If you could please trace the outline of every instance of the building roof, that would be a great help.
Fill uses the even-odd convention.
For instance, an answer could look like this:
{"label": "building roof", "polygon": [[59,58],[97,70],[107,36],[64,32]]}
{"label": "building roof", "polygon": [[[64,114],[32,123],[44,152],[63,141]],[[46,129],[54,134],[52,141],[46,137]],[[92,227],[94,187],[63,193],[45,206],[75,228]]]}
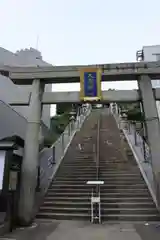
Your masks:
{"label": "building roof", "polygon": [[31,66],[35,65],[44,66],[50,66],[53,64],[50,64],[44,61],[42,57],[41,52],[36,49],[32,48],[26,49],[28,48],[19,50],[14,53],[8,50],[1,47],[0,48],[0,63],[8,65],[21,66],[25,65],[26,66]]}

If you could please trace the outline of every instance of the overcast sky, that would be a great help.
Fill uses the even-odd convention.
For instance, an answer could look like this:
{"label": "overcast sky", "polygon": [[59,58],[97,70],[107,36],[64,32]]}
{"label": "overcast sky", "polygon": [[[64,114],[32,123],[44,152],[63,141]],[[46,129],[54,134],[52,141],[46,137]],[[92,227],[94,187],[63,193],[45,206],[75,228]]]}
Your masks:
{"label": "overcast sky", "polygon": [[[69,0],[0,0],[0,26],[1,28],[0,45],[5,48],[14,52],[19,49],[31,47],[38,48],[42,53],[43,59],[55,65],[88,64],[96,64],[114,62],[136,61],[136,51],[141,49],[145,45],[152,45],[160,43],[160,0],[136,0],[132,1],[126,0]],[[131,83],[116,83],[116,88],[126,89],[131,88],[135,88],[137,84]],[[78,89],[77,85],[73,85],[69,87],[59,86],[54,86],[54,90],[74,89]],[[104,88],[115,87],[115,85],[106,83]]]}

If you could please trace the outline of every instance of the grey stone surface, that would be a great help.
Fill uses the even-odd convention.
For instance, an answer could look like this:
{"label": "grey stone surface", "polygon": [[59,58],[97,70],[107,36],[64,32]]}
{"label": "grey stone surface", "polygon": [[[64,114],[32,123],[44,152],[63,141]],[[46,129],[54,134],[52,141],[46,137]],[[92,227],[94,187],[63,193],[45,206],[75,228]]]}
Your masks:
{"label": "grey stone surface", "polygon": [[52,239],[61,240],[85,240],[129,240],[127,239],[134,240],[141,240],[141,239],[134,228],[131,224],[127,224],[124,226],[119,224],[107,225],[109,224],[95,225],[85,222],[65,221],[60,224],[54,232],[50,234],[47,238],[47,240],[54,240]]}
{"label": "grey stone surface", "polygon": [[55,221],[53,222],[40,223],[35,227],[31,228],[19,229],[16,230],[11,234],[4,236],[6,239],[25,240],[56,240],[93,240],[129,240],[127,239],[134,240],[141,240],[140,236],[137,233],[133,225],[131,224],[109,224],[105,223],[101,225],[96,224],[91,224],[90,222],[74,221]]}
{"label": "grey stone surface", "polygon": [[140,236],[142,240],[151,240],[151,239],[155,240],[159,240],[160,238],[160,222],[158,225],[158,223],[156,224],[146,224],[148,225],[142,224],[135,224],[135,228],[137,232]]}
{"label": "grey stone surface", "polygon": [[46,240],[48,235],[55,231],[55,230],[59,224],[59,222],[57,221],[54,222],[38,223],[37,223],[32,226],[28,228],[20,228],[13,231],[12,233],[8,234],[7,234],[1,238],[0,239],[1,240],[5,239],[12,240],[12,239],[17,240]]}
{"label": "grey stone surface", "polygon": [[158,223],[154,224],[145,225],[145,223],[141,224],[124,223],[102,223],[101,225],[95,224],[91,224],[90,222],[76,221],[55,221],[49,222],[44,222],[40,221],[33,225],[32,227],[19,229],[15,230],[11,233],[6,235],[2,238],[0,240],[13,240],[11,239],[18,240],[55,240],[152,240],[150,239],[159,240],[160,238],[160,223],[158,226]]}

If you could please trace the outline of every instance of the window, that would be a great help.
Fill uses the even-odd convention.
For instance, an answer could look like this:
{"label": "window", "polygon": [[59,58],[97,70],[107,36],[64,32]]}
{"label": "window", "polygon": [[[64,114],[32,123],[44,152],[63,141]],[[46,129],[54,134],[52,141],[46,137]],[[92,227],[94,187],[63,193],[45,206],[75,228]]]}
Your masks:
{"label": "window", "polygon": [[151,54],[156,57],[156,61],[160,61],[160,53],[156,53],[158,54]]}

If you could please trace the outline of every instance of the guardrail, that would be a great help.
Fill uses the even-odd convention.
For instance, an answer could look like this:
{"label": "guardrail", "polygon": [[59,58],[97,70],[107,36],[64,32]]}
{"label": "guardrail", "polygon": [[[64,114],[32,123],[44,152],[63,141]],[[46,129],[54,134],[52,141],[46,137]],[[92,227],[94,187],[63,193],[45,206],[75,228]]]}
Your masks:
{"label": "guardrail", "polygon": [[151,157],[149,144],[145,141],[144,140],[140,134],[141,133],[136,131],[135,125],[128,121],[124,120],[122,120],[118,114],[114,114],[115,119],[120,130],[121,129],[122,130],[131,149],[137,163],[144,179],[146,183],[154,201],[157,206],[156,193],[154,183],[154,179],[153,174]]}
{"label": "guardrail", "polygon": [[139,148],[144,159],[143,160],[144,162],[148,162],[151,163],[151,157],[149,144],[147,142],[144,138],[143,135],[144,129],[142,128],[139,130],[136,129],[136,125],[134,123],[124,120],[120,120],[119,124],[119,128],[125,130],[128,135],[132,138],[133,138],[133,142],[135,146]]}
{"label": "guardrail", "polygon": [[100,156],[100,120],[101,120],[99,117],[97,124],[97,131],[96,146],[96,180],[99,180],[99,171],[100,165],[99,167],[100,161],[99,163],[100,159],[99,160]]}
{"label": "guardrail", "polygon": [[39,191],[44,195],[48,188],[52,179],[58,168],[73,138],[75,133],[81,128],[87,116],[90,114],[91,110],[91,105],[87,106],[89,107],[83,108],[82,108],[81,112],[78,114],[76,120],[72,120],[68,125],[65,130],[57,140],[51,148],[44,149],[40,154],[39,158],[40,160],[40,169],[39,173],[40,175],[40,179],[39,186],[40,184],[40,189]]}

